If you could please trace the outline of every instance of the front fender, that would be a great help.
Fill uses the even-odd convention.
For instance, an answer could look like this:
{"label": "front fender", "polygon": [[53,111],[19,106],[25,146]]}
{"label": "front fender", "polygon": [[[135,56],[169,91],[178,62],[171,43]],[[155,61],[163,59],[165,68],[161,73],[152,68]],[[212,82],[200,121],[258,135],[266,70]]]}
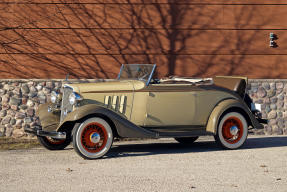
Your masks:
{"label": "front fender", "polygon": [[48,107],[52,104],[50,103],[44,103],[46,104],[41,104],[36,112],[36,114],[39,118],[41,123],[42,129],[45,131],[55,131],[60,121],[60,114],[58,113],[54,113],[48,112]]}
{"label": "front fender", "polygon": [[223,113],[228,110],[233,108],[235,109],[239,109],[240,111],[245,113],[243,115],[247,118],[246,120],[255,128],[262,128],[262,126],[256,119],[245,103],[239,100],[233,99],[228,99],[219,103],[213,110],[209,117],[209,119],[206,127],[206,131],[210,133],[216,134],[217,130],[217,125],[218,127],[219,120]]}
{"label": "front fender", "polygon": [[89,105],[85,105],[77,108],[71,112],[67,114],[67,115],[64,119],[58,126],[57,131],[62,127],[62,125],[66,123],[67,122],[71,122],[79,120],[89,115],[94,114],[102,110],[100,109],[104,108],[96,104],[91,104]]}
{"label": "front fender", "polygon": [[[109,113],[116,113],[104,107],[100,106],[96,104],[90,104],[88,105],[84,105],[80,107],[77,108],[71,112],[67,114],[67,115],[64,119],[58,126],[57,131],[67,122],[72,122],[80,120],[90,115],[97,114],[102,114],[106,115]],[[117,115],[119,115],[118,113]]]}
{"label": "front fender", "polygon": [[109,109],[102,106],[100,106],[96,104],[88,104],[90,105],[85,105],[78,108],[73,111],[66,116],[63,122],[60,123],[57,129],[57,132],[65,123],[70,122],[74,122],[82,119],[90,115],[101,115],[106,117],[112,121],[119,136],[123,137],[148,138],[154,138],[158,136],[153,132],[149,131],[134,124],[124,117],[124,116],[117,113]]}

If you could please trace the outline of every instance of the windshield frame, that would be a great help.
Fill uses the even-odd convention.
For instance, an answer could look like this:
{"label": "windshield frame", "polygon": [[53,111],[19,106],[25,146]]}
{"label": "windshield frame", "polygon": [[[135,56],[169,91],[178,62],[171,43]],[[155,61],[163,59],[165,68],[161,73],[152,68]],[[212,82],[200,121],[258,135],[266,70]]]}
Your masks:
{"label": "windshield frame", "polygon": [[120,71],[118,75],[117,79],[120,80],[121,75],[125,66],[134,65],[143,66],[147,65],[152,66],[152,69],[150,73],[148,78],[146,79],[148,80],[142,79],[138,79],[136,80],[141,80],[146,82],[146,86],[148,86],[153,76],[156,66],[156,64],[122,64]]}

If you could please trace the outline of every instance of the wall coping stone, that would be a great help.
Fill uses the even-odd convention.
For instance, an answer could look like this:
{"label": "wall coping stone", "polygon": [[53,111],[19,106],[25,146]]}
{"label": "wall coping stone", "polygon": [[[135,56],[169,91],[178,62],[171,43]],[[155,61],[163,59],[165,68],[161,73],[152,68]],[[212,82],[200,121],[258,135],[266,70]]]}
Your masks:
{"label": "wall coping stone", "polygon": [[266,82],[287,82],[287,79],[248,79],[248,82],[256,82],[254,81],[259,82],[257,81]]}
{"label": "wall coping stone", "polygon": [[[26,82],[33,81],[37,82],[46,81],[60,81],[62,82],[67,80],[65,79],[0,79],[0,81],[5,82]],[[68,82],[90,82],[107,81],[111,81],[116,79],[68,79]],[[283,82],[287,82],[287,79],[248,79],[248,82],[258,81],[267,82],[274,82],[278,81]]]}
{"label": "wall coping stone", "polygon": [[[0,79],[0,81],[5,82],[28,82],[32,81],[36,82],[49,81],[60,81],[62,82],[67,80],[65,79]],[[105,81],[114,80],[112,79],[68,79],[67,83],[68,82],[92,82]]]}

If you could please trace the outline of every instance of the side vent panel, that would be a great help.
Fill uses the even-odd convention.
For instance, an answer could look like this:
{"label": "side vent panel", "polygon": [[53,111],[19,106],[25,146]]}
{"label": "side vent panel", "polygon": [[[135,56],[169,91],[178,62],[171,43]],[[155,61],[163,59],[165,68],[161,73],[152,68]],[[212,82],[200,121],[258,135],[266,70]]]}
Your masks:
{"label": "side vent panel", "polygon": [[125,113],[126,107],[126,96],[121,96],[120,103],[119,112],[121,113]]}
{"label": "side vent panel", "polygon": [[127,96],[121,95],[123,96],[105,96],[104,101],[105,106],[109,107],[107,108],[112,108],[113,110],[118,111],[121,113],[125,114],[126,110],[127,100]]}
{"label": "side vent panel", "polygon": [[118,96],[113,96],[112,107],[112,109],[117,110],[118,108],[118,102],[119,104],[118,100]]}
{"label": "side vent panel", "polygon": [[110,107],[111,105],[111,96],[105,96],[104,103],[107,107]]}

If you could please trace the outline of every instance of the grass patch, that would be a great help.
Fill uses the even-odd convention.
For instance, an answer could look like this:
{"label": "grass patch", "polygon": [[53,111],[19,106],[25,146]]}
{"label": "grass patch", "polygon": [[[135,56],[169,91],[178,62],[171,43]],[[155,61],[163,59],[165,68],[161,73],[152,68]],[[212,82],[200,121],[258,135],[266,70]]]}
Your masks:
{"label": "grass patch", "polygon": [[10,150],[23,149],[27,149],[40,146],[40,145],[37,139],[18,139],[12,138],[0,137],[0,150]]}

